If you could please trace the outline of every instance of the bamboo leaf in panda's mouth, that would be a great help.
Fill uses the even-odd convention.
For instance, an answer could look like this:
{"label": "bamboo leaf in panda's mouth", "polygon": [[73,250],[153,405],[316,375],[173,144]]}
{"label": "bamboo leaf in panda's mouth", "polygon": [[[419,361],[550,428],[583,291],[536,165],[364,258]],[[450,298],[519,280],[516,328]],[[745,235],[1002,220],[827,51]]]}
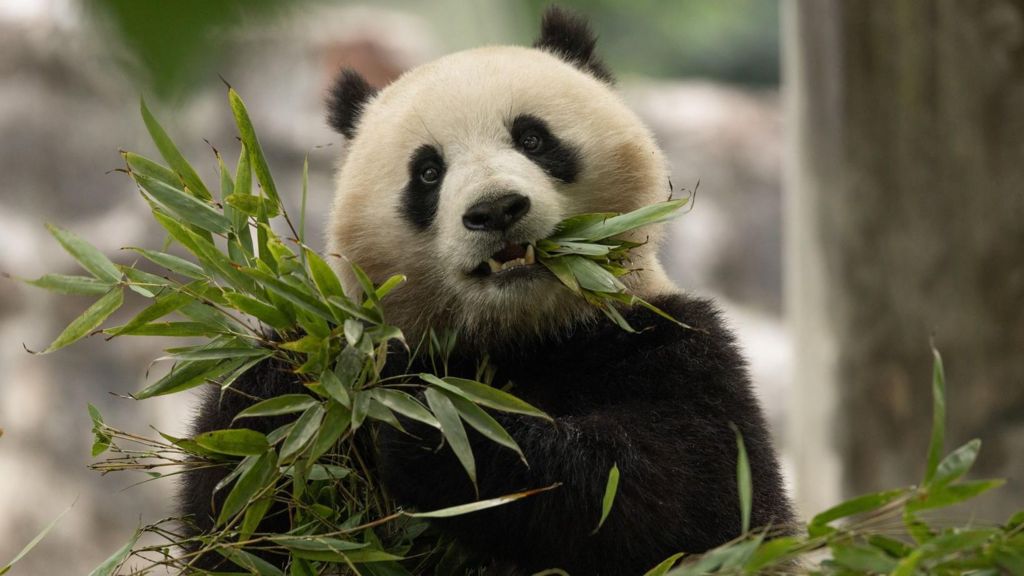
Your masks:
{"label": "bamboo leaf in panda's mouth", "polygon": [[634,331],[615,305],[642,306],[658,315],[683,327],[690,327],[630,292],[628,286],[618,279],[635,271],[631,268],[630,251],[644,244],[622,238],[622,236],[648,226],[662,223],[678,216],[689,203],[689,197],[652,204],[627,213],[594,213],[575,215],[561,222],[552,236],[537,242],[537,260],[549,270],[566,287],[600,310],[613,322],[629,332]]}

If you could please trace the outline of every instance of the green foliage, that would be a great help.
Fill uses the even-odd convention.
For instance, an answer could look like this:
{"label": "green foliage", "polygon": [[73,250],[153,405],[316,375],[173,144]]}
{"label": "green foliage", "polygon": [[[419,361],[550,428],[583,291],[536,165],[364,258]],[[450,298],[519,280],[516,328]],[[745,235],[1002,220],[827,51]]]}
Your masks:
{"label": "green foliage", "polygon": [[[961,481],[977,457],[981,441],[973,440],[943,457],[945,432],[945,384],[941,358],[935,350],[932,388],[934,417],[925,475],[920,485],[863,495],[839,504],[814,516],[804,534],[796,534],[792,527],[770,526],[746,532],[744,536],[671,569],[678,558],[670,558],[649,573],[682,576],[702,574],[810,573],[825,575],[888,574],[895,575],[1024,574],[1024,512],[1018,512],[1006,524],[992,526],[974,522],[961,525],[934,516],[934,511],[962,503],[1001,485],[1001,480]],[[739,438],[739,487],[742,501],[749,502],[750,478],[744,471],[745,451]],[[932,510],[932,517],[927,520],[917,513]],[[750,512],[744,504],[744,526]]]}

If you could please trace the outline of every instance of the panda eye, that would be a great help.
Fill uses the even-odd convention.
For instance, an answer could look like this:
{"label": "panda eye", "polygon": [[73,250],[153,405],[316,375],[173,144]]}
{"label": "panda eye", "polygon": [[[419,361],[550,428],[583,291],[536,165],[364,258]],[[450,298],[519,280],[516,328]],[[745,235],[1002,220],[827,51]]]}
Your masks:
{"label": "panda eye", "polygon": [[519,146],[525,151],[529,153],[536,153],[540,151],[543,145],[543,140],[539,134],[535,131],[528,131],[519,137]]}
{"label": "panda eye", "polygon": [[419,178],[424,184],[431,185],[436,184],[440,179],[441,174],[440,169],[436,166],[431,164],[422,168],[419,174]]}

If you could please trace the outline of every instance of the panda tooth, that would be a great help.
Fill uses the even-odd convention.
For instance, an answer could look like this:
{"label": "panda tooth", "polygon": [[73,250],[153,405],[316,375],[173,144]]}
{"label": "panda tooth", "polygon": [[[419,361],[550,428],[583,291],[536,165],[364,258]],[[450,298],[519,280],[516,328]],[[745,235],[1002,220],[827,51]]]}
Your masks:
{"label": "panda tooth", "polygon": [[535,258],[533,244],[529,244],[526,249],[526,253],[524,259],[523,259],[525,264],[530,265],[535,264]]}
{"label": "panda tooth", "polygon": [[490,257],[487,262],[489,266],[492,273],[500,272],[503,268],[502,264],[498,263],[497,261]]}

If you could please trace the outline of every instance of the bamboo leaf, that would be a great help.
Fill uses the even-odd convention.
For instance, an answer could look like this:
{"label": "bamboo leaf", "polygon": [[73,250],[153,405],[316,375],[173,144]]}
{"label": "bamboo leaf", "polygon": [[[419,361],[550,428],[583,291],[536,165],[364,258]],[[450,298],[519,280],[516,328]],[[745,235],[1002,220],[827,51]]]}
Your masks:
{"label": "bamboo leaf", "polygon": [[286,330],[293,327],[295,322],[277,308],[270,305],[258,299],[238,292],[229,292],[225,294],[226,300],[237,309],[253,317],[267,325],[278,330]]}
{"label": "bamboo leaf", "polygon": [[31,280],[22,280],[26,283],[41,288],[58,293],[72,295],[91,295],[96,296],[108,293],[116,284],[87,276],[52,274],[46,274],[37,279]]}
{"label": "bamboo leaf", "polygon": [[55,518],[41,531],[6,564],[0,567],[0,575],[9,572],[11,568],[34,548],[39,542],[43,540],[71,509],[74,505],[72,504]]}
{"label": "bamboo leaf", "polygon": [[752,502],[752,481],[750,467],[746,449],[740,430],[735,424],[729,423],[735,432],[737,447],[737,481],[743,534],[749,533],[750,525]]}
{"label": "bamboo leaf", "polygon": [[875,510],[908,494],[910,489],[902,488],[863,495],[844,502],[815,515],[808,528],[812,536],[816,535],[815,528],[822,527],[835,520]]}
{"label": "bamboo leaf", "polygon": [[518,413],[550,420],[552,419],[542,411],[508,393],[482,383],[454,377],[448,377],[441,379],[433,375],[425,373],[418,375],[423,381],[447,390],[455,392],[478,404],[504,412]]}
{"label": "bamboo leaf", "polygon": [[264,400],[253,405],[238,413],[234,418],[236,420],[241,418],[273,416],[292,413],[301,412],[319,403],[316,399],[306,394],[286,394],[279,396]]}
{"label": "bamboo leaf", "polygon": [[[260,493],[274,482],[277,475],[277,457],[275,451],[267,449],[266,439],[262,434],[254,433],[259,435],[263,445],[262,450],[254,451],[253,455],[258,454],[258,458],[241,474],[226,498],[218,516],[217,525],[222,525],[232,518],[256,497]],[[253,450],[260,442],[255,440],[256,436],[243,442],[250,445]],[[230,449],[234,449],[238,444],[239,440],[230,440]],[[224,444],[218,440],[215,444],[223,448]],[[197,435],[196,441],[203,445]],[[220,452],[219,449],[210,449]]]}
{"label": "bamboo leaf", "polygon": [[157,296],[152,304],[143,310],[127,323],[119,327],[107,330],[106,333],[112,336],[117,336],[129,332],[163,317],[179,309],[194,299],[190,296],[180,292],[173,292],[163,295]]}
{"label": "bamboo leaf", "polygon": [[141,531],[137,531],[129,541],[108,558],[100,565],[90,572],[88,576],[114,576],[118,568],[122,565],[129,555],[141,535]]}
{"label": "bamboo leaf", "polygon": [[195,279],[207,279],[209,275],[199,266],[175,255],[134,247],[129,247],[128,249],[138,253],[152,262],[166,269],[184,276]]}
{"label": "bamboo leaf", "polygon": [[123,305],[124,297],[123,290],[117,286],[87,308],[82,314],[69,324],[53,343],[48,346],[42,353],[50,353],[67,346],[89,335],[96,329],[112,314]]}
{"label": "bamboo leaf", "polygon": [[476,486],[476,471],[475,462],[466,432],[462,424],[457,410],[447,396],[432,388],[426,388],[425,396],[429,406],[439,423],[443,434],[451,448],[467,473],[474,486]]}
{"label": "bamboo leaf", "polygon": [[176,187],[185,186],[184,182],[174,171],[167,168],[148,158],[132,152],[123,152],[122,155],[133,177],[135,173],[144,175],[159,180]]}
{"label": "bamboo leaf", "polygon": [[254,430],[243,428],[235,428],[235,429],[217,430],[207,432],[197,435],[194,439],[199,446],[216,453],[237,456],[260,455],[267,451],[269,444],[265,435]]}
{"label": "bamboo leaf", "polygon": [[319,403],[315,403],[306,410],[297,420],[285,440],[280,451],[280,458],[282,462],[287,462],[309,444],[317,432],[325,413],[323,406]]}
{"label": "bamboo leaf", "polygon": [[144,122],[149,132],[151,137],[164,159],[172,170],[181,176],[189,190],[197,197],[206,200],[212,200],[212,196],[198,175],[185,158],[147,107],[145,101],[141,99],[140,107]]}
{"label": "bamboo leaf", "polygon": [[582,288],[596,292],[617,293],[624,292],[626,288],[613,274],[591,260],[580,256],[570,255],[561,258]]}
{"label": "bamboo leaf", "polygon": [[265,157],[247,111],[242,100],[233,88],[228,93],[230,106],[234,115],[241,140],[247,151],[259,184],[275,208],[272,212],[277,212],[276,207],[281,205],[279,196]]}
{"label": "bamboo leaf", "polygon": [[979,438],[970,441],[945,457],[938,465],[928,488],[940,488],[955,481],[969,471],[977,457],[981,444]]}
{"label": "bamboo leaf", "polygon": [[190,224],[216,234],[228,234],[232,228],[231,221],[212,205],[193,196],[180,189],[172,187],[165,183],[141,174],[135,174],[134,179],[148,194],[160,204]]}
{"label": "bamboo leaf", "polygon": [[947,507],[976,497],[981,494],[1004,484],[1006,480],[998,479],[992,480],[983,480],[950,485],[934,489],[929,488],[922,497],[911,499],[907,504],[907,511],[916,512],[930,509]]}
{"label": "bamboo leaf", "polygon": [[933,346],[933,375],[932,386],[933,408],[933,421],[928,456],[927,467],[924,480],[925,485],[930,483],[936,472],[944,450],[945,425],[946,415],[945,392],[945,381],[944,370],[941,355]]}
{"label": "bamboo leaf", "polygon": [[387,388],[375,388],[370,392],[375,400],[404,416],[423,423],[440,430],[440,424],[430,411],[411,395],[401,391]]}
{"label": "bamboo leaf", "polygon": [[514,451],[525,464],[527,460],[520,447],[500,423],[482,409],[459,394],[448,391],[442,390],[455,407],[464,421],[488,439]]}
{"label": "bamboo leaf", "polygon": [[246,358],[235,360],[201,360],[180,362],[166,375],[156,382],[133,395],[137,399],[146,399],[154,396],[170,394],[186,390],[210,381],[211,382],[232,371],[244,363]]}
{"label": "bamboo leaf", "polygon": [[83,268],[93,274],[99,280],[113,284],[119,283],[122,278],[122,274],[114,264],[99,250],[73,233],[48,223],[46,226],[50,233],[54,236],[67,252],[73,256]]}
{"label": "bamboo leaf", "polygon": [[603,525],[607,518],[611,510],[617,493],[620,475],[620,472],[616,464],[613,464],[612,468],[610,469],[602,502],[602,507],[601,516],[598,524],[593,533],[597,533]]}
{"label": "bamboo leaf", "polygon": [[225,547],[218,547],[213,549],[236,565],[242,567],[259,576],[285,576],[284,572],[261,558],[237,548]]}
{"label": "bamboo leaf", "polygon": [[578,239],[590,241],[603,240],[642,227],[662,222],[673,218],[689,202],[687,198],[671,200],[648,205],[634,211],[604,219],[591,221],[588,225],[579,227],[573,230],[571,234],[559,233],[554,237],[558,239]]}
{"label": "bamboo leaf", "polygon": [[410,513],[406,512],[405,515],[417,518],[445,518],[457,516],[492,508],[545,492],[558,488],[561,484],[555,484],[550,486],[525,491],[498,497],[431,511],[414,513]]}

